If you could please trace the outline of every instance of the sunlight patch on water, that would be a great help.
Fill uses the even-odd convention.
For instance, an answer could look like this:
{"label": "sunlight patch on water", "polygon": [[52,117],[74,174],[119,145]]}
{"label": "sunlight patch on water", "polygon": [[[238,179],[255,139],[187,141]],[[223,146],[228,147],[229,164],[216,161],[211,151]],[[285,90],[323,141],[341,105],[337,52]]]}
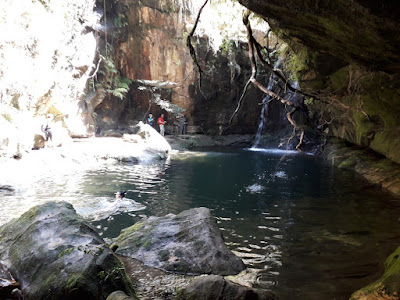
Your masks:
{"label": "sunlight patch on water", "polygon": [[295,150],[291,150],[275,149],[257,148],[247,148],[246,150],[257,152],[260,152],[270,154],[275,154],[279,155],[283,154],[288,155],[294,155],[299,154],[301,153]]}

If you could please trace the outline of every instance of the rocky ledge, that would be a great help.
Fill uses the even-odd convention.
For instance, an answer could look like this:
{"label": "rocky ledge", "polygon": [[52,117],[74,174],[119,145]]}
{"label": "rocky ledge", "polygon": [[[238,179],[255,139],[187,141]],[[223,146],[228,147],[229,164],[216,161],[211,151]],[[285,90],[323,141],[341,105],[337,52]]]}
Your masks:
{"label": "rocky ledge", "polygon": [[371,183],[381,187],[397,195],[400,195],[400,165],[384,157],[377,154],[371,150],[353,146],[346,145],[344,141],[337,139],[331,138],[325,147],[324,152],[325,157],[335,166],[353,171],[359,174]]}

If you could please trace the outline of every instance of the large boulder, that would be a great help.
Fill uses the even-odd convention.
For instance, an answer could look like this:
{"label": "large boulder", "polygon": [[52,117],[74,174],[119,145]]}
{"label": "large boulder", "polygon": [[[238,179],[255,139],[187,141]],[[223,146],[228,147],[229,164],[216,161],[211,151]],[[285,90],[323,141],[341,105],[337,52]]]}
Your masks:
{"label": "large boulder", "polygon": [[102,239],[89,224],[77,215],[71,204],[64,202],[48,202],[42,205],[34,207],[22,215],[19,219],[15,219],[0,227],[0,261],[19,283],[26,298],[33,299],[105,299],[112,291],[121,290],[130,295],[135,295],[132,285],[125,272],[124,265],[104,243]]}
{"label": "large boulder", "polygon": [[229,250],[224,243],[222,236],[215,219],[207,208],[194,208],[182,212],[177,215],[171,214],[161,217],[152,217],[145,219],[122,231],[120,236],[116,238],[115,243],[118,247],[116,253],[138,259],[142,261],[147,265],[178,273],[195,274],[208,274],[229,275],[236,274],[243,270],[245,266],[242,261]]}
{"label": "large boulder", "polygon": [[166,158],[171,151],[171,147],[167,140],[152,127],[148,124],[144,124],[143,122],[139,122],[138,126],[138,130],[137,134],[141,137],[143,142],[145,146],[145,150],[150,153],[158,155],[162,158]]}
{"label": "large boulder", "polygon": [[174,300],[204,299],[211,300],[270,300],[279,299],[271,292],[266,290],[249,288],[229,281],[218,275],[211,275],[209,276],[201,277],[185,288],[178,293]]}

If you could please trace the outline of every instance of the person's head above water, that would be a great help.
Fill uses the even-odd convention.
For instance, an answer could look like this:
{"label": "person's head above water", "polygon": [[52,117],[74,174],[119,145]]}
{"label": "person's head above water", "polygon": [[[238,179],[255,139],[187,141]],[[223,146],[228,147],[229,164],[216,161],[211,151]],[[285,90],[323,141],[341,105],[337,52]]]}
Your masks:
{"label": "person's head above water", "polygon": [[115,193],[116,200],[117,199],[121,199],[125,197],[126,193],[126,191],[123,191],[121,190]]}

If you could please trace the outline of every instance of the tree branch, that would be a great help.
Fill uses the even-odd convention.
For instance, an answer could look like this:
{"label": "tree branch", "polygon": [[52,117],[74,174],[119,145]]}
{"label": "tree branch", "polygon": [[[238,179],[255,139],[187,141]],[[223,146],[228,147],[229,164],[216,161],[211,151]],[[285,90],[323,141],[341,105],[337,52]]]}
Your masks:
{"label": "tree branch", "polygon": [[[247,10],[243,17],[243,22],[246,27],[247,31],[248,45],[249,51],[248,53],[252,70],[251,76],[248,82],[245,87],[244,91],[240,100],[240,103],[247,89],[249,81],[272,98],[279,101],[286,106],[294,107],[293,109],[286,114],[287,119],[293,127],[294,132],[292,138],[295,136],[297,130],[301,131],[299,143],[296,148],[299,152],[303,141],[304,135],[304,129],[297,124],[293,118],[293,114],[301,107],[298,107],[292,102],[283,98],[277,94],[273,92],[257,81],[256,77],[257,75],[257,66],[254,51],[256,51],[257,56],[262,63],[272,72],[279,78],[285,82],[285,84],[288,84],[288,80],[284,76],[273,69],[270,64],[267,63],[262,56],[261,51],[261,45],[254,39],[251,26],[249,20],[250,12],[251,11]],[[238,106],[230,120],[232,120],[234,115],[237,113],[240,104],[239,102]],[[299,91],[291,86],[289,83],[289,88],[296,92]]]}
{"label": "tree branch", "polygon": [[190,53],[191,56],[193,61],[197,67],[199,71],[201,78],[202,73],[204,73],[199,64],[197,60],[196,52],[191,42],[191,39],[193,36],[197,27],[202,11],[205,6],[208,2],[210,0],[206,0],[203,4],[199,10],[193,27],[191,31],[187,37],[186,44],[189,49]]}

